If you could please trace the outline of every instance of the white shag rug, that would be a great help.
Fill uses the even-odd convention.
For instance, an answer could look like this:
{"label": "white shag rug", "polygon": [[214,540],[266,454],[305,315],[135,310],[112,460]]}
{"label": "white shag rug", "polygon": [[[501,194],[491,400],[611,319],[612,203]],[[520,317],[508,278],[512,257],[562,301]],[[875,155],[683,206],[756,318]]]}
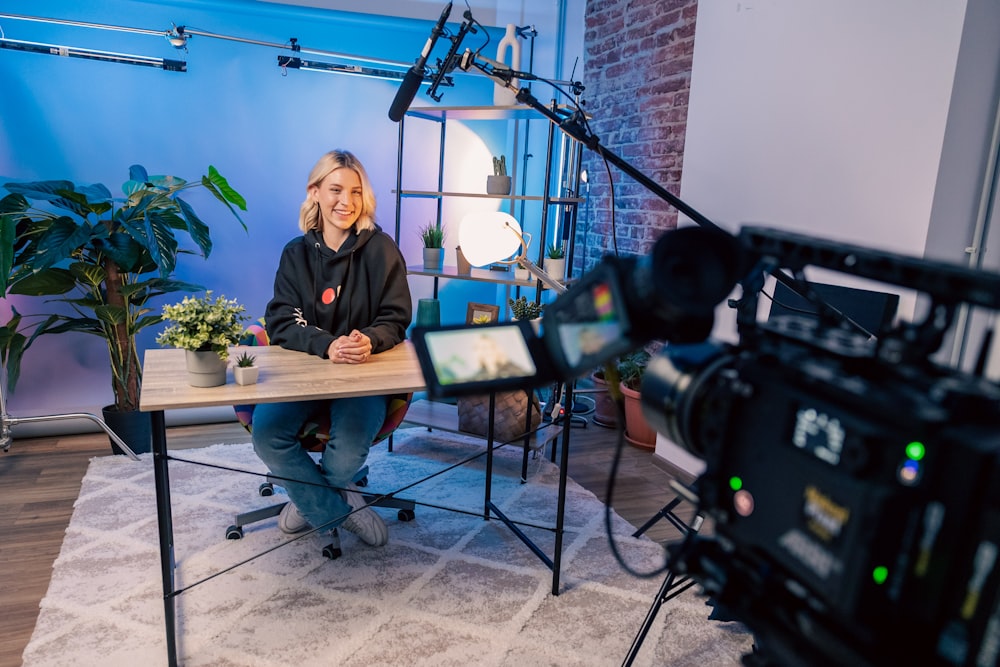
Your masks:
{"label": "white shag rug", "polygon": [[[663,579],[637,578],[624,571],[610,552],[602,504],[592,493],[569,481],[560,596],[551,595],[551,571],[498,520],[483,521],[484,456],[401,494],[424,502],[478,512],[480,517],[419,506],[412,522],[399,521],[395,510],[377,508],[390,528],[390,544],[374,549],[342,530],[343,557],[329,561],[319,553],[328,540],[318,532],[184,591],[177,599],[180,663],[189,666],[465,666],[621,665]],[[22,664],[26,667],[100,665],[105,667],[167,664],[152,461],[147,453],[138,463],[118,455],[92,459]],[[271,498],[257,496],[260,477],[171,461],[170,470],[178,586],[183,587],[292,538],[280,533],[273,518],[249,527],[242,541],[224,539],[235,513],[285,499],[283,489]],[[711,609],[692,589],[663,605],[634,665],[734,666],[753,643],[741,625],[707,620]],[[392,454],[382,445],[371,450],[369,492],[392,492],[483,449],[483,440],[412,428],[397,430]],[[527,484],[520,481],[521,449],[505,446],[495,456],[492,500],[512,519],[545,526],[554,525],[559,469],[542,456],[530,461]],[[615,541],[629,565],[646,572],[663,564],[664,548],[649,540],[629,537],[635,529],[615,514]],[[174,456],[257,472],[264,470],[248,443],[171,452]],[[528,526],[524,530],[551,556],[554,534]]]}

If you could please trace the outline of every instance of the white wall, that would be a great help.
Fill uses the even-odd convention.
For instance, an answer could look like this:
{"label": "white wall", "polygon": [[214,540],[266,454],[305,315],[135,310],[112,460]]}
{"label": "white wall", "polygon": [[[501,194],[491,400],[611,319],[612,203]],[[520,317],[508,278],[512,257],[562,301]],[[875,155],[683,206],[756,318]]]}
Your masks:
{"label": "white wall", "polygon": [[[744,223],[760,224],[895,252],[923,256],[930,236],[932,212],[968,3],[996,17],[997,4],[976,0],[969,3],[901,0],[821,2],[817,0],[700,1],[699,5],[681,194],[683,200],[725,228],[735,232]],[[697,475],[700,463],[660,437],[657,454]],[[734,341],[733,314],[726,309],[719,314],[716,336]],[[956,258],[969,239],[958,234],[944,237],[954,248],[936,251]],[[997,63],[986,52],[984,83],[994,87]]]}

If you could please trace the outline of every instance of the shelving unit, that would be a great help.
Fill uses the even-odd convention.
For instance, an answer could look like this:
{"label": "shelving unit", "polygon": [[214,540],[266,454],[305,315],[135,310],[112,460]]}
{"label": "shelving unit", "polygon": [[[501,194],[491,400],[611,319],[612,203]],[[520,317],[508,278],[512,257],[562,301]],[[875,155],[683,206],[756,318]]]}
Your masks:
{"label": "shelving unit", "polygon": [[[553,212],[563,216],[559,223],[570,226],[565,251],[568,266],[572,266],[573,246],[578,205],[585,200],[571,195],[579,191],[579,167],[583,146],[566,136],[561,142],[558,161],[554,159],[555,136],[557,129],[550,120],[528,106],[508,107],[454,107],[410,108],[399,123],[396,188],[396,240],[398,244],[404,224],[404,201],[418,199],[437,201],[435,225],[442,226],[443,201],[447,198],[485,198],[507,202],[513,215],[515,205],[520,204],[523,212],[526,204],[535,202],[541,207],[537,226],[516,215],[525,231],[530,228],[537,243],[537,264],[542,267]],[[476,121],[515,122],[507,132],[503,154],[513,156],[509,163],[512,188],[509,195],[492,195],[481,192],[445,191],[445,153],[448,124],[453,121]],[[551,459],[555,461],[560,436],[562,441],[559,464],[561,476],[555,533],[554,553],[552,559],[488,499],[483,517],[501,519],[553,572],[553,594],[558,594],[558,580],[560,575],[565,503],[565,473],[568,467],[568,457],[570,428],[545,423],[525,444],[522,463],[522,479],[526,480],[528,452],[542,450],[552,442]],[[436,175],[436,190],[405,189],[403,181],[404,152],[407,128],[414,122],[436,124],[439,135],[439,150]],[[543,285],[538,279],[517,280],[513,271],[496,271],[484,268],[473,268],[469,274],[459,274],[456,267],[446,266],[440,270],[430,271],[420,264],[407,266],[408,275],[432,277],[433,281],[433,297],[438,298],[439,284],[442,279],[485,282],[505,286],[507,298],[512,288],[534,288],[536,301],[541,300]],[[458,406],[418,399],[411,404],[406,419],[411,422],[443,430],[457,430]],[[539,190],[523,191],[521,169],[527,173],[527,159],[530,155],[529,124],[535,123],[547,125],[545,162]],[[491,470],[493,441],[487,439],[487,471]],[[565,395],[572,406],[572,389],[568,388]],[[490,496],[488,472],[486,497]],[[417,229],[416,223],[410,223],[407,229]]]}
{"label": "shelving unit", "polygon": [[[535,202],[541,204],[537,230],[537,247],[529,250],[531,254],[537,253],[536,265],[542,266],[553,213],[564,215],[559,224],[570,226],[566,250],[567,265],[572,266],[573,244],[578,205],[584,200],[572,194],[579,192],[579,167],[583,145],[567,137],[563,137],[558,157],[555,150],[556,126],[529,106],[477,106],[410,108],[399,124],[396,188],[396,239],[398,243],[405,224],[404,201],[408,199],[434,199],[437,203],[435,224],[441,226],[443,201],[447,198],[475,198],[507,201],[513,214],[516,203]],[[445,149],[448,125],[452,121],[478,121],[513,122],[513,131],[508,133],[512,187],[509,195],[491,195],[486,193],[445,191]],[[404,150],[408,123],[433,123],[439,132],[439,154],[437,164],[437,191],[406,189],[403,182]],[[517,280],[512,272],[473,268],[471,274],[458,274],[455,267],[445,267],[440,271],[427,271],[419,264],[407,266],[408,274],[434,277],[433,296],[437,297],[439,278],[496,283],[517,288],[536,288],[536,298],[540,299],[542,284],[537,279]],[[521,191],[521,170],[526,168],[526,153],[529,149],[529,123],[546,127],[547,140],[541,190]],[[519,219],[524,230],[537,228],[533,221]],[[552,106],[558,113],[568,113],[568,109]]]}

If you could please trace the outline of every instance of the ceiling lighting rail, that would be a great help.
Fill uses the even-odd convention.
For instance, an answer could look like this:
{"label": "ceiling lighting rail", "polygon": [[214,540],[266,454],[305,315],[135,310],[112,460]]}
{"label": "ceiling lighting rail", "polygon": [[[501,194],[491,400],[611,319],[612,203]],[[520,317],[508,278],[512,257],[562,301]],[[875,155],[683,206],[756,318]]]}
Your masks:
{"label": "ceiling lighting rail", "polygon": [[280,68],[287,69],[296,69],[310,71],[356,75],[382,79],[401,79],[405,76],[404,72],[365,67],[357,65],[351,65],[307,60],[291,56],[278,55],[277,62]]}
{"label": "ceiling lighting rail", "polygon": [[323,56],[402,68],[409,68],[409,63],[368,56],[362,56],[332,51],[307,48],[298,44],[297,38],[290,38],[286,43],[277,43],[209,32],[185,26],[176,26],[165,34],[171,44],[177,48],[185,47],[189,38],[195,36],[224,40],[272,48],[293,50],[305,54]]}
{"label": "ceiling lighting rail", "polygon": [[85,59],[158,68],[167,71],[187,72],[185,61],[159,58],[84,48],[11,39],[0,37],[0,49]]}
{"label": "ceiling lighting rail", "polygon": [[[303,47],[293,37],[283,44],[205,31],[190,27],[173,25],[170,30],[156,30],[45,17],[0,13],[0,19],[5,19],[62,25],[164,37],[174,48],[187,50],[188,41],[195,36],[279,49],[295,51],[296,56],[278,56],[278,65],[284,69],[288,68],[365,76],[375,78],[398,80],[403,78],[410,64],[406,62]],[[119,54],[113,52],[6,39],[0,35],[0,48],[92,59],[156,67],[173,71],[187,71],[184,61]],[[366,65],[354,65],[299,59],[298,54],[305,54],[363,63]],[[453,85],[452,77],[444,77],[443,85]],[[367,63],[383,67],[368,67]]]}

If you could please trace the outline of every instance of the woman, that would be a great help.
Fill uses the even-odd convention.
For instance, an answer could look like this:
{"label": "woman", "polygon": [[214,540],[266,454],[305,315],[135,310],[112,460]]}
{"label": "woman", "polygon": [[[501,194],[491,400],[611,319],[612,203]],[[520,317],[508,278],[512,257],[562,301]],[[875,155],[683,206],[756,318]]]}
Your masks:
{"label": "woman", "polygon": [[[365,169],[352,153],[336,150],[324,155],[309,174],[306,198],[300,209],[299,226],[304,234],[284,247],[274,282],[274,296],[266,308],[265,321],[271,344],[320,356],[336,364],[360,364],[403,341],[413,313],[404,260],[393,239],[375,225],[375,198]],[[373,546],[385,545],[389,535],[384,523],[353,487],[352,479],[364,464],[370,447],[386,416],[388,396],[364,397],[257,405],[253,417],[253,442],[256,453],[275,476],[300,481],[283,483],[291,500],[279,516],[279,528],[288,533],[300,532],[309,526],[342,526]],[[331,428],[319,470],[296,437],[306,419],[320,407],[329,409]]]}

